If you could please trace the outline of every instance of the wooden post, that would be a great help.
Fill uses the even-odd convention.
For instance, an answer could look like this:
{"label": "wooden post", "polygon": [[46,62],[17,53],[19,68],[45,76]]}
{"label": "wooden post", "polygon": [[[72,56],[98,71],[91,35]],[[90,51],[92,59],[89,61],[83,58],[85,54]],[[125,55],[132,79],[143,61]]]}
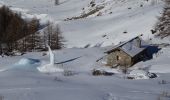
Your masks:
{"label": "wooden post", "polygon": [[59,5],[59,0],[55,0],[55,5]]}

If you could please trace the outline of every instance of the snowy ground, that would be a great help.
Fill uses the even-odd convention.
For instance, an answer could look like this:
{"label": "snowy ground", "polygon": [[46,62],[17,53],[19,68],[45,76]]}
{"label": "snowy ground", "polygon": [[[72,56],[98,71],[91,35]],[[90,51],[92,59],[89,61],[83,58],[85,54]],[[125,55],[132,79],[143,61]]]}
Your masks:
{"label": "snowy ground", "polygon": [[[71,71],[71,76],[68,76],[62,73],[40,73],[37,68],[49,63],[49,59],[48,55],[42,56],[43,52],[26,53],[25,55],[21,56],[8,57],[0,58],[0,99],[5,98],[2,100],[170,100],[170,61],[170,47],[164,47],[156,54],[155,54],[153,59],[148,61],[138,63],[131,69],[141,69],[156,73],[158,77],[154,79],[150,79],[132,80],[124,79],[124,76],[120,72],[115,69],[113,71],[117,73],[112,76],[92,76],[91,71],[95,68],[101,68],[101,66],[96,65],[96,60],[105,55],[104,52],[108,49],[107,45],[117,44],[121,41],[124,41],[132,38],[140,34],[144,34],[143,38],[146,40],[153,37],[150,31],[154,26],[157,20],[157,16],[160,16],[164,3],[160,0],[149,0],[148,2],[145,0],[95,0],[97,6],[105,6],[101,11],[100,9],[101,16],[96,16],[99,12],[93,14],[83,19],[64,21],[64,19],[79,16],[83,13],[89,12],[93,8],[89,7],[90,0],[61,0],[61,5],[55,6],[53,0],[0,0],[0,5],[4,4],[10,6],[14,11],[18,11],[22,13],[23,18],[28,19],[35,16],[40,19],[42,24],[50,20],[59,24],[62,30],[65,40],[66,47],[70,47],[55,52],[55,61],[56,63],[68,60],[71,61],[63,64],[55,65],[67,71]],[[93,48],[75,48],[78,47],[83,47],[88,44]],[[151,42],[158,42],[156,39]],[[165,41],[159,40],[161,43]],[[109,68],[102,68],[107,70]],[[122,33],[126,31],[128,33]],[[92,47],[97,46],[99,47]]]}
{"label": "snowy ground", "polygon": [[[170,73],[169,63],[170,55],[170,48],[165,48],[160,51],[158,57],[156,57],[152,60],[146,62],[142,62],[136,65],[136,69],[139,67],[147,67],[149,66],[148,70],[157,74],[159,78],[151,79],[131,80],[125,79],[118,73],[112,76],[92,76],[91,71],[94,68],[98,68],[98,66],[95,66],[95,61],[99,58],[104,55],[105,48],[97,48],[81,49],[75,48],[71,49],[67,49],[59,51],[55,51],[55,61],[59,62],[78,57],[81,57],[74,60],[59,66],[65,70],[73,71],[71,76],[64,76],[63,73],[47,73],[45,74],[38,71],[37,67],[41,66],[42,63],[45,64],[49,63],[49,59],[48,55],[42,57],[42,52],[38,53],[28,53],[23,56],[10,57],[0,58],[1,67],[0,78],[0,96],[4,96],[4,100],[47,100],[57,100],[55,99],[64,100],[123,100],[158,100],[159,96],[160,97],[166,98],[162,100],[169,100],[169,97],[162,94],[165,92],[170,93],[170,77],[169,79]],[[35,62],[29,62],[23,59],[31,58],[37,61]],[[162,83],[162,80],[165,80],[165,84]],[[22,63],[19,62],[22,60]]]}

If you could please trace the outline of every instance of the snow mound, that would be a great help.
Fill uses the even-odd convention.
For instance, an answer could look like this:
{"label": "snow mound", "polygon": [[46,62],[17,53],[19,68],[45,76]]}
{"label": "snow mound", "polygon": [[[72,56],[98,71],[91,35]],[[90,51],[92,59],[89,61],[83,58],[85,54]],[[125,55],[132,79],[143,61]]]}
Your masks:
{"label": "snow mound", "polygon": [[55,65],[51,64],[48,64],[38,67],[37,68],[40,72],[45,73],[51,73],[60,72],[64,72],[64,69],[62,69]]}
{"label": "snow mound", "polygon": [[12,69],[15,70],[13,69],[17,70],[15,69],[20,70],[33,71],[37,71],[37,67],[40,66],[40,62],[41,64],[40,60],[36,59],[27,58],[23,58],[21,59],[17,62],[14,64],[15,65],[7,69],[8,70]]}
{"label": "snow mound", "polygon": [[128,76],[129,77],[130,77],[134,79],[145,79],[156,78],[157,76],[155,73],[151,73],[147,71],[141,70],[133,70],[133,72],[132,70]]}
{"label": "snow mound", "polygon": [[19,65],[32,65],[40,62],[40,61],[36,59],[27,58],[23,58],[19,60],[15,65],[15,66],[17,65],[21,66]]}

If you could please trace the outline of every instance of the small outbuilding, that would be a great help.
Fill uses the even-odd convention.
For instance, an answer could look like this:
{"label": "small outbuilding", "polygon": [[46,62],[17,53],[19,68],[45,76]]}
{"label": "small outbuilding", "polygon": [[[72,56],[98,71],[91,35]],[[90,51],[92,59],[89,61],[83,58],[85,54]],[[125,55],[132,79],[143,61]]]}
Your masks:
{"label": "small outbuilding", "polygon": [[145,59],[146,59],[147,55],[147,50],[148,46],[147,43],[138,36],[128,41],[124,42],[121,43],[116,46],[110,50],[105,53],[109,54],[107,56],[107,65],[111,67],[122,66],[130,67],[136,63]]}

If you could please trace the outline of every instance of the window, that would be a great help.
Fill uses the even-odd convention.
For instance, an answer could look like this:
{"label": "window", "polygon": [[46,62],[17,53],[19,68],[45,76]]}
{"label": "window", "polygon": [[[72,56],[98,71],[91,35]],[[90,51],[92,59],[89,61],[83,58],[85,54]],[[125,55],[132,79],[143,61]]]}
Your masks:
{"label": "window", "polygon": [[117,55],[116,59],[119,60],[121,59],[121,57]]}

